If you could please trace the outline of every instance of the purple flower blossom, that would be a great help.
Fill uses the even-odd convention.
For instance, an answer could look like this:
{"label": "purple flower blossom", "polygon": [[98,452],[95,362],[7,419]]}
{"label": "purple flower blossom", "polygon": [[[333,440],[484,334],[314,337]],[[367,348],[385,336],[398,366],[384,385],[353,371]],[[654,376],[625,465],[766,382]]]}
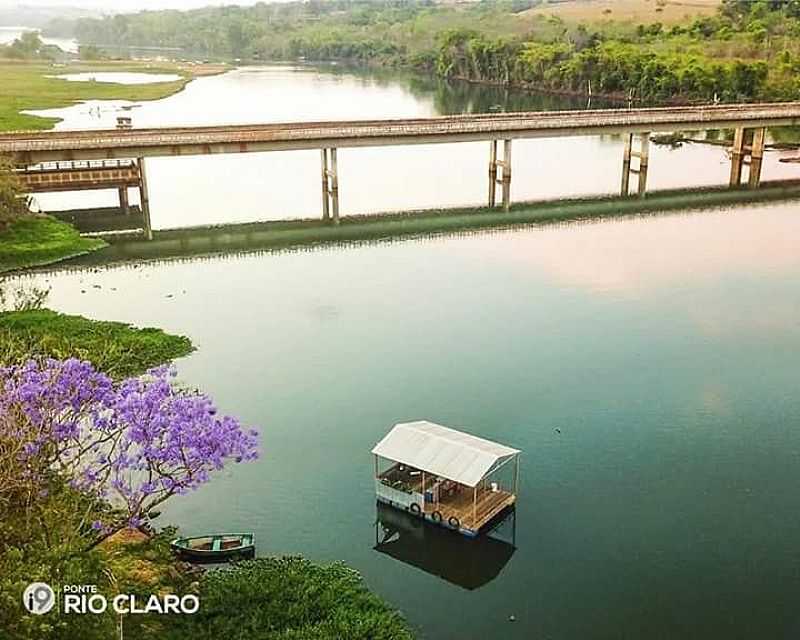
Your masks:
{"label": "purple flower blossom", "polygon": [[21,456],[31,474],[42,474],[51,469],[60,472],[75,488],[108,498],[125,510],[129,526],[138,526],[149,510],[175,493],[183,494],[209,481],[211,472],[222,469],[227,463],[257,459],[257,431],[243,428],[234,417],[219,415],[210,398],[198,392],[189,392],[173,386],[174,369],[160,366],[143,376],[130,378],[117,383],[85,362],[73,359],[62,361],[49,359],[43,362],[32,360],[20,366],[0,368],[0,437],[22,442]]}

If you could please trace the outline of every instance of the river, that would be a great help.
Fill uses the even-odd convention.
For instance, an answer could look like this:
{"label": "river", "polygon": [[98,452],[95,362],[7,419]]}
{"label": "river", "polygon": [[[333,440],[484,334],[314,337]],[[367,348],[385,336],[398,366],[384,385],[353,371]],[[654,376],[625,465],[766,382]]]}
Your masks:
{"label": "river", "polygon": [[[263,430],[261,460],[227,471],[204,488],[171,503],[162,518],[190,534],[211,530],[254,530],[260,554],[302,554],[319,561],[343,560],[362,572],[369,586],[405,614],[422,638],[788,638],[800,631],[800,520],[796,513],[800,465],[800,220],[796,201],[375,243],[58,271],[20,278],[52,286],[49,303],[55,310],[151,326],[190,336],[198,351],[178,361],[179,381],[208,391],[224,410]],[[395,422],[422,418],[458,427],[523,450],[519,509],[497,534],[506,542],[468,544],[376,511],[369,450]],[[429,84],[302,69],[276,68],[240,71],[191,83],[183,93],[135,108],[135,124],[427,115],[496,102],[499,94],[468,87],[458,99]],[[318,202],[318,154],[285,154],[152,161],[154,220],[163,226],[315,213]],[[481,201],[485,190],[486,144],[342,152],[343,208],[348,212]],[[614,190],[619,174],[620,140],[582,138],[515,144],[514,198]],[[722,150],[712,147],[655,148],[651,175],[654,186],[723,182],[728,169]],[[395,536],[375,548],[378,516]],[[768,153],[767,179],[786,170]]]}
{"label": "river", "polygon": [[[238,69],[222,75],[196,79],[183,91],[160,101],[135,103],[91,101],[70,107],[33,112],[63,118],[58,129],[114,127],[119,114],[132,115],[134,127],[225,124],[265,122],[417,117],[490,109],[523,110],[585,107],[585,101],[567,101],[524,93],[460,84],[452,85],[391,74],[361,74],[330,68],[275,66]],[[320,155],[318,151],[291,152],[153,159],[147,163],[154,229],[321,216]],[[486,142],[355,149],[343,149],[338,153],[341,215],[480,204],[486,202],[489,148]],[[620,136],[590,137],[514,141],[513,153],[512,201],[619,192],[623,143]],[[724,148],[690,144],[679,149],[652,146],[648,184],[651,189],[724,184],[728,180],[730,161]],[[37,199],[45,210],[116,205],[116,192],[40,195]],[[767,153],[763,172],[764,180],[797,175],[794,166],[777,163],[780,153]]]}

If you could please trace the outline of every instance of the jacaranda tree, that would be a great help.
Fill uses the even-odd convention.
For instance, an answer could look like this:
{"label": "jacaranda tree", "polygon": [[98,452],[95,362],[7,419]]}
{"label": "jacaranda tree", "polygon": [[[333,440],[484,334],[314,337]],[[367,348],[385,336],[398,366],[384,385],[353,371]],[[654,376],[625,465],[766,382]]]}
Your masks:
{"label": "jacaranda tree", "polygon": [[244,429],[234,417],[219,415],[211,400],[201,393],[180,388],[173,383],[174,371],[167,367],[155,368],[144,375],[116,382],[86,361],[49,359],[44,361],[32,360],[23,365],[0,368],[0,503],[24,496],[32,507],[54,477],[97,504],[109,504],[109,509],[86,508],[91,544],[122,528],[142,526],[154,508],[172,496],[192,491],[209,480],[211,473],[229,464],[257,458],[257,431]]}

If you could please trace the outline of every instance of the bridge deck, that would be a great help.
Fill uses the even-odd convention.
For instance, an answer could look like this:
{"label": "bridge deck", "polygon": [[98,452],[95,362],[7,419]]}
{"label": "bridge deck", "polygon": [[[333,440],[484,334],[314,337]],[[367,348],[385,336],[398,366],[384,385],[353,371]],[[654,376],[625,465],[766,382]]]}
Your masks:
{"label": "bridge deck", "polygon": [[29,193],[119,188],[138,186],[140,178],[139,169],[134,161],[126,160],[107,160],[100,163],[90,162],[46,163],[26,168],[16,173],[17,178],[25,191]]}
{"label": "bridge deck", "polygon": [[139,171],[134,165],[129,167],[61,170],[41,171],[18,173],[17,177],[25,192],[31,193],[42,192],[70,191],[132,187],[139,186]]}
{"label": "bridge deck", "polygon": [[188,155],[300,149],[311,149],[458,142],[480,140],[568,136],[609,133],[671,131],[682,129],[698,129],[800,125],[800,102],[785,103],[722,105],[683,107],[461,115],[420,119],[280,123],[199,127],[172,127],[143,129],[39,132],[21,132],[0,134],[0,154],[12,156],[17,162],[29,164],[46,161]]}

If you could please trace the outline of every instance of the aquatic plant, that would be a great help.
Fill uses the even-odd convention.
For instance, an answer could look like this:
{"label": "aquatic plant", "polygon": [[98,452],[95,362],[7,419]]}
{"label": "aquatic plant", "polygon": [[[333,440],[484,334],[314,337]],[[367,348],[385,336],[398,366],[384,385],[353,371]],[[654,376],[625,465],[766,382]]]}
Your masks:
{"label": "aquatic plant", "polygon": [[116,382],[84,360],[31,360],[22,365],[0,368],[0,498],[18,490],[36,494],[53,472],[82,493],[110,503],[114,507],[92,522],[98,541],[124,527],[140,527],[146,522],[152,509],[174,495],[192,491],[208,481],[211,473],[222,469],[227,463],[254,460],[257,456],[257,431],[244,429],[236,418],[219,415],[211,399],[200,392],[183,389],[173,384],[174,370],[166,366],[151,369],[147,374]]}
{"label": "aquatic plant", "polygon": [[203,605],[197,615],[168,617],[164,636],[176,640],[201,640],[223,638],[234,640],[272,639],[359,640],[411,640],[414,636],[405,619],[379,597],[368,590],[360,574],[342,563],[322,566],[300,557],[271,557],[238,563],[229,570],[206,572],[200,583],[200,595]]}
{"label": "aquatic plant", "polygon": [[[28,294],[26,298],[15,298],[10,301],[14,304],[21,302],[29,305],[27,310],[0,313],[0,365],[22,365],[32,358],[52,358],[60,360],[71,357],[91,362],[95,369],[118,379],[141,374],[156,366],[191,353],[194,349],[189,338],[168,333],[156,328],[139,328],[120,322],[103,321],[59,313],[52,310],[29,308],[34,301]],[[9,298],[16,292],[12,289]]]}

